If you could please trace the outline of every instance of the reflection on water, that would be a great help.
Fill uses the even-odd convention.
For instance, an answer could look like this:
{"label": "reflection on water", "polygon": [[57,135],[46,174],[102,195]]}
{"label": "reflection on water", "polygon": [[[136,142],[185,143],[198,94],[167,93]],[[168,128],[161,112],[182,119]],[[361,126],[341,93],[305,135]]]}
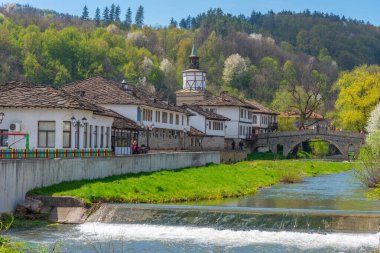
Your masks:
{"label": "reflection on water", "polygon": [[246,197],[217,200],[193,202],[183,203],[187,205],[203,205],[226,206],[256,207],[259,208],[279,208],[302,209],[335,210],[379,211],[380,211],[380,201],[373,201],[366,198],[365,193],[366,189],[355,179],[354,172],[350,171],[337,174],[306,178],[303,182],[294,184],[282,184],[274,186],[270,188],[262,189],[255,195]]}

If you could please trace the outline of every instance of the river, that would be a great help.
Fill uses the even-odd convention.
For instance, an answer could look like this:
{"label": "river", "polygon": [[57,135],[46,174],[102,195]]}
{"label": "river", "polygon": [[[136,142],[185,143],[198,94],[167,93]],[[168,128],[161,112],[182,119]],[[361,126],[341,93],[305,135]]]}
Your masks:
{"label": "river", "polygon": [[[194,226],[159,224],[126,224],[89,222],[81,225],[71,226],[57,226],[31,229],[26,231],[15,231],[11,233],[12,240],[25,241],[36,245],[41,243],[50,246],[55,243],[61,243],[61,251],[66,252],[90,253],[95,252],[107,253],[138,252],[255,252],[368,252],[379,247],[379,241],[380,233],[340,233],[290,230],[276,231],[270,230],[224,229],[207,226]],[[207,201],[185,204],[208,206],[213,206],[217,205],[243,209],[249,207],[259,208],[282,209],[335,210],[380,211],[380,202],[366,199],[364,195],[364,189],[354,180],[352,171],[339,174],[308,178],[303,182],[295,184],[284,184],[264,189],[254,196],[216,201]]]}

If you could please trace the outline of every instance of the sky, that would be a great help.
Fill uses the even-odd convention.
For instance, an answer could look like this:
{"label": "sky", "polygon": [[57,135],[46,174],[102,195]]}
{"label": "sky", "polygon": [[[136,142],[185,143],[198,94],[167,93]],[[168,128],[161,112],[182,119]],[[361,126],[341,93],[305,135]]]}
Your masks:
{"label": "sky", "polygon": [[[133,16],[138,6],[143,5],[145,12],[145,24],[155,26],[166,26],[172,17],[178,21],[182,18],[189,16],[195,16],[212,8],[221,7],[224,12],[237,15],[242,14],[249,16],[253,10],[265,13],[271,10],[278,12],[284,10],[289,10],[297,12],[309,9],[311,12],[316,11],[332,13],[349,18],[367,21],[375,25],[380,26],[380,0],[190,0],[186,1],[182,0],[63,0],[10,0],[9,2],[16,2],[22,4],[29,4],[35,7],[45,9],[51,9],[58,12],[67,13],[75,15],[81,15],[84,5],[87,5],[92,19],[97,6],[102,10],[105,6],[110,6],[113,2],[121,7],[123,18],[128,7],[131,7]],[[8,3],[3,0],[3,4]]]}

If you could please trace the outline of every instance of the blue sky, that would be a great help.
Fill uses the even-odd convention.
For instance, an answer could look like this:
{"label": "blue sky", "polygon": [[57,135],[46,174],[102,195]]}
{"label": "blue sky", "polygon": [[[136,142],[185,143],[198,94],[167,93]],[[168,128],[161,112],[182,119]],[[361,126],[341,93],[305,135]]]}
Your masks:
{"label": "blue sky", "polygon": [[187,1],[179,0],[88,0],[15,0],[19,3],[24,4],[29,4],[35,7],[54,10],[60,12],[80,15],[85,4],[89,7],[90,15],[93,18],[96,7],[102,8],[113,3],[120,5],[123,17],[127,8],[131,7],[134,15],[135,11],[140,4],[144,6],[145,10],[145,24],[154,25],[167,25],[171,17],[173,17],[178,20],[189,15],[194,16],[209,9],[218,7],[222,8],[224,12],[249,15],[253,10],[265,13],[271,9],[277,12],[282,10],[301,11],[306,9],[332,13],[365,21],[380,26],[380,0],[189,0]]}

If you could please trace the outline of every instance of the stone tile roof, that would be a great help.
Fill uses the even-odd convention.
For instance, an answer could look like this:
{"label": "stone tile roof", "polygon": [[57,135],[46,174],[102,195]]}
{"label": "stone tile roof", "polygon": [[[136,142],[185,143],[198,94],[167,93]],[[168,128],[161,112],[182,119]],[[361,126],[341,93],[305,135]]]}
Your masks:
{"label": "stone tile roof", "polygon": [[137,88],[129,85],[128,89],[124,89],[122,85],[112,80],[107,79],[100,76],[95,76],[66,85],[62,89],[74,95],[80,96],[84,99],[92,103],[99,104],[107,104],[130,105],[144,105],[155,108],[184,113],[188,114],[187,110],[166,103],[154,96],[154,95]]}
{"label": "stone tile roof", "polygon": [[62,89],[71,94],[83,97],[83,98],[92,103],[99,104],[108,104],[131,105],[144,105],[145,103],[139,99],[128,93],[123,90],[120,84],[112,80],[109,80],[99,76],[91,77],[84,80],[74,82],[70,84],[63,86]]}
{"label": "stone tile roof", "polygon": [[36,85],[24,82],[10,82],[4,85],[0,85],[0,106],[3,107],[38,108],[45,108],[74,109],[91,111],[95,114],[104,116],[113,117],[116,123],[114,124],[122,124],[121,128],[140,129],[135,122],[111,110],[90,103],[78,97],[72,95],[63,90],[59,90],[49,86],[40,85]]}
{"label": "stone tile roof", "polygon": [[5,107],[40,108],[52,108],[73,109],[88,110],[98,114],[102,114],[106,115],[108,113],[105,109],[74,96],[62,90],[59,90],[49,86],[40,85],[36,85],[24,82],[10,82],[4,85],[0,85],[0,106]]}
{"label": "stone tile roof", "polygon": [[252,100],[247,100],[246,102],[257,108],[257,110],[253,110],[258,113],[263,113],[277,115],[278,113],[268,108],[256,101]]}
{"label": "stone tile roof", "polygon": [[109,110],[114,116],[114,121],[112,125],[113,128],[124,129],[137,130],[141,130],[141,127],[137,125],[134,121],[111,110]]}
{"label": "stone tile roof", "polygon": [[204,137],[205,135],[206,134],[201,131],[191,126],[190,129],[189,133],[188,131],[188,136],[193,136]]}
{"label": "stone tile roof", "polygon": [[202,101],[197,102],[192,105],[203,106],[234,106],[243,107],[251,109],[257,109],[256,107],[252,105],[241,99],[234,97],[230,95],[226,92],[222,92],[219,96],[214,96],[209,99]]}
{"label": "stone tile roof", "polygon": [[190,105],[185,105],[182,107],[187,108],[188,108],[193,111],[194,111],[199,114],[203,116],[207,119],[212,120],[226,121],[230,121],[230,119],[221,115],[218,114],[210,111],[206,111],[202,108],[198,106]]}

